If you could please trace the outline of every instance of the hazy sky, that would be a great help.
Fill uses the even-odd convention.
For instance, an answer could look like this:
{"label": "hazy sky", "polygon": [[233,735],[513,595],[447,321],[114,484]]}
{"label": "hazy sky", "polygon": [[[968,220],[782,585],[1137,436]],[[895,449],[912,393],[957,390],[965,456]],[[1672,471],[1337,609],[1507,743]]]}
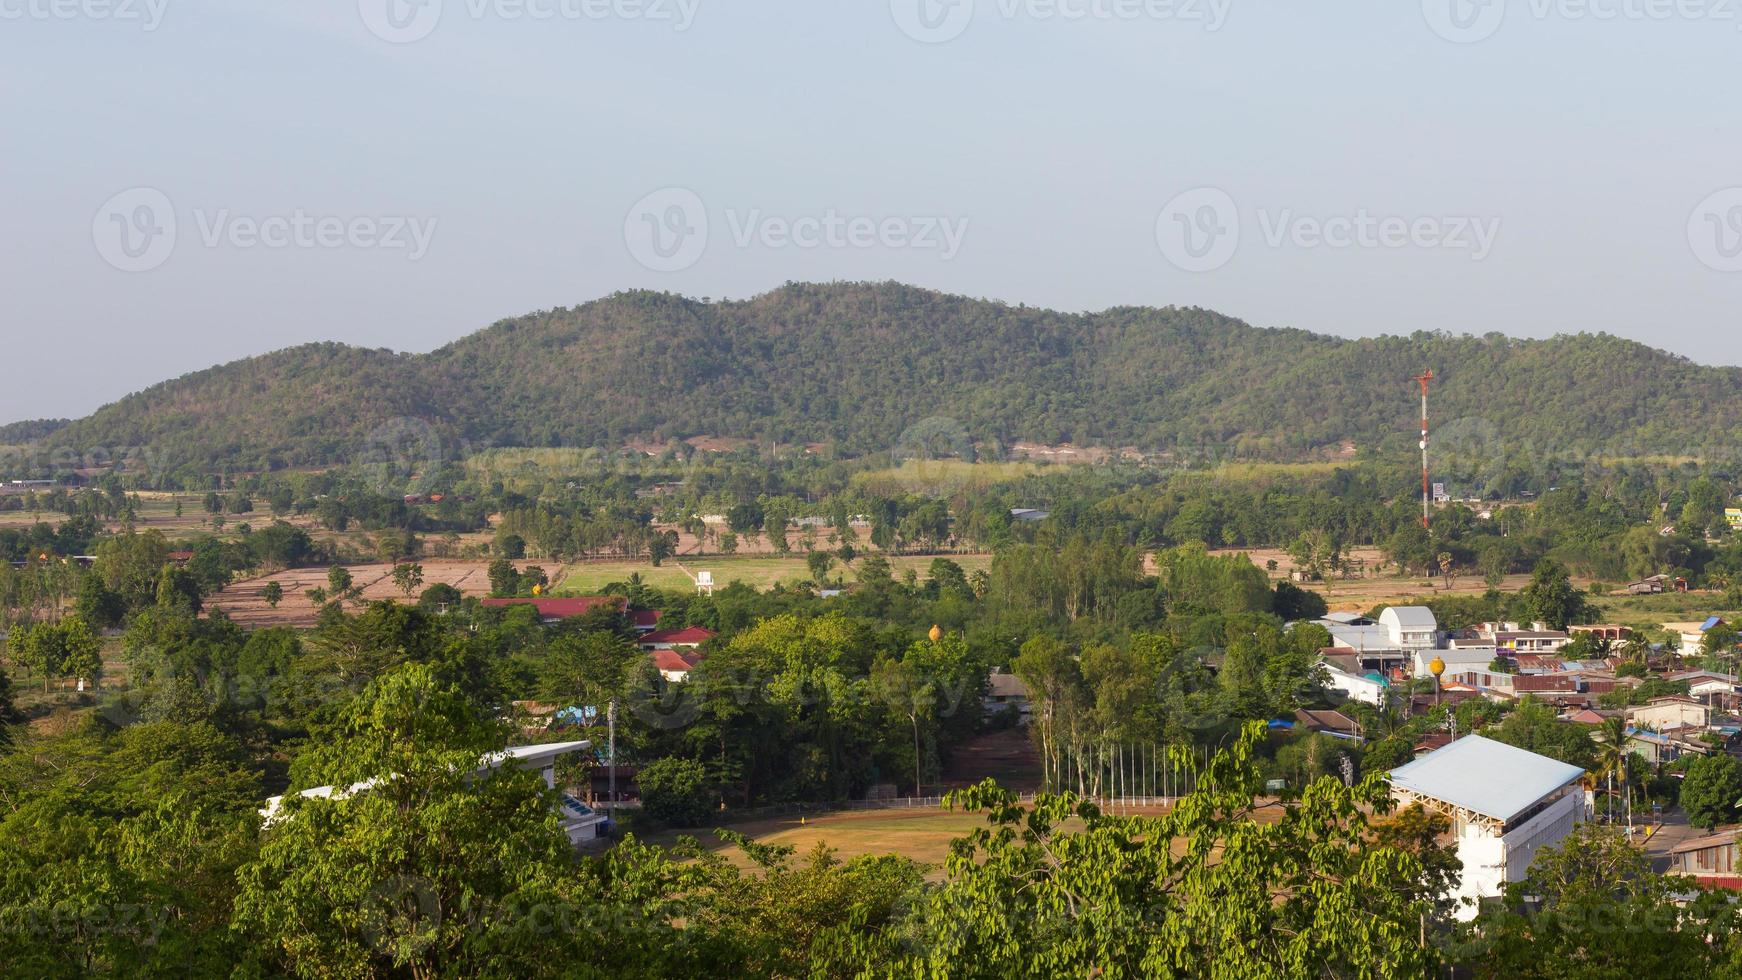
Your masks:
{"label": "hazy sky", "polygon": [[709,297],[747,297],[791,280],[896,279],[945,290],[1077,311],[1129,304],[1208,306],[1259,324],[1361,336],[1426,329],[1528,335],[1607,330],[1713,363],[1742,364],[1742,108],[1742,4],[1732,0],[1367,0],[1322,5],[1286,0],[428,0],[264,0],[0,0],[1,420],[83,414],[131,390],[216,363],[316,339],[423,352],[507,316],[643,286]]}

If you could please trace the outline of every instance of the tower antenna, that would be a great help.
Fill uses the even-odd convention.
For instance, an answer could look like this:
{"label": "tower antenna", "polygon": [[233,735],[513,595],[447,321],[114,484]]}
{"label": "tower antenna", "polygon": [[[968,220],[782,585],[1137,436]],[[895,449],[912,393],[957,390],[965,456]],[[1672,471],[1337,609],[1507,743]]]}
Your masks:
{"label": "tower antenna", "polygon": [[1431,494],[1428,450],[1429,446],[1429,426],[1428,399],[1430,383],[1436,378],[1431,369],[1424,374],[1417,376],[1413,379],[1420,385],[1422,402],[1421,407],[1421,432],[1420,447],[1422,459],[1422,525],[1424,529],[1430,529],[1430,504]]}

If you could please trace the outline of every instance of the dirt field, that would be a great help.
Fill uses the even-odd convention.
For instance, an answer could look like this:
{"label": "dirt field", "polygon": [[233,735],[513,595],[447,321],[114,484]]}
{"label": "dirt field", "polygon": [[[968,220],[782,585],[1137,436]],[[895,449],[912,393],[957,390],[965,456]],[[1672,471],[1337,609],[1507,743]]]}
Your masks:
{"label": "dirt field", "polygon": [[[1367,572],[1365,577],[1347,579],[1337,578],[1322,582],[1307,583],[1303,586],[1324,595],[1331,612],[1361,612],[1382,604],[1389,605],[1410,604],[1448,595],[1482,595],[1489,589],[1480,575],[1466,574],[1455,579],[1449,592],[1442,578],[1400,577],[1388,566],[1382,571],[1378,570],[1385,560],[1378,548],[1351,548],[1348,557],[1366,562]],[[1211,552],[1220,555],[1247,554],[1258,567],[1266,569],[1274,580],[1286,579],[1296,566],[1287,553],[1279,549],[1218,549]],[[1519,591],[1528,585],[1531,576],[1519,574],[1507,577],[1500,586],[1501,591]],[[1589,586],[1590,580],[1574,578],[1574,584],[1582,589]],[[1271,559],[1277,562],[1276,571],[1268,571],[1267,564]]]}
{"label": "dirt field", "polygon": [[[938,878],[951,841],[985,824],[987,816],[927,807],[921,808],[838,812],[806,817],[785,817],[732,824],[730,828],[761,843],[793,846],[799,858],[821,843],[835,850],[841,860],[864,855],[897,854],[934,867],[932,878]],[[734,863],[747,868],[752,864],[735,846],[719,841],[711,829],[664,831],[639,837],[646,842],[670,847],[681,834],[694,837],[705,849],[726,855]],[[1132,808],[1118,808],[1119,815],[1158,816],[1167,812],[1162,808]],[[1275,822],[1279,816],[1274,808],[1259,810],[1254,818],[1265,823]],[[1081,825],[1073,820],[1066,829],[1077,829]]]}
{"label": "dirt field", "polygon": [[[319,610],[304,594],[311,588],[326,588],[327,570],[323,568],[299,568],[234,583],[206,600],[206,608],[220,607],[237,623],[251,629],[276,626],[313,627]],[[450,584],[467,596],[486,596],[490,590],[487,573],[489,561],[422,559],[424,581],[418,592],[437,584]],[[404,601],[407,597],[395,587],[391,577],[393,565],[378,563],[346,567],[356,585],[362,587],[368,600],[391,599]],[[268,581],[277,581],[285,593],[277,609],[272,609],[259,594]],[[563,575],[563,567],[554,563],[526,560],[513,563],[520,569],[535,565],[543,567],[555,582]]]}
{"label": "dirt field", "polygon": [[[555,582],[558,594],[592,594],[608,583],[623,581],[631,574],[639,573],[643,581],[654,587],[670,589],[691,589],[694,584],[688,575],[704,570],[712,571],[717,587],[739,581],[758,589],[766,589],[781,581],[789,585],[813,578],[803,556],[779,557],[714,556],[699,558],[680,554],[676,561],[668,560],[655,569],[645,559],[601,562],[578,562],[570,565],[568,576]],[[889,560],[897,578],[910,568],[923,581],[934,558],[930,556],[893,556]],[[956,562],[968,573],[990,567],[991,555],[948,555],[949,559]],[[831,577],[852,576],[852,570],[837,561],[831,569]]]}

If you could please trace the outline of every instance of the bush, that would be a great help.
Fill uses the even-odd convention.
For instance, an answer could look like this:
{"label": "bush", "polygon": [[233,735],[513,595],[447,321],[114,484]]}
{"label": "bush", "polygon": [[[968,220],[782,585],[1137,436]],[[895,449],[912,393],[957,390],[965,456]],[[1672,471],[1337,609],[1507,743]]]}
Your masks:
{"label": "bush", "polygon": [[697,761],[680,758],[665,758],[650,764],[640,770],[636,777],[644,812],[648,817],[670,826],[691,827],[705,824],[713,811],[714,796],[705,768]]}

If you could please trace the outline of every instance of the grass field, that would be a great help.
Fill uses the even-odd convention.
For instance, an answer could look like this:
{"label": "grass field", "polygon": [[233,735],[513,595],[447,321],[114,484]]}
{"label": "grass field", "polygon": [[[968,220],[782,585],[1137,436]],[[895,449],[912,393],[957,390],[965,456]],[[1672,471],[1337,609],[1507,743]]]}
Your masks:
{"label": "grass field", "polygon": [[[975,827],[984,825],[985,815],[946,811],[939,808],[831,813],[807,817],[794,816],[734,824],[729,828],[764,844],[793,846],[800,857],[821,843],[835,850],[842,860],[868,854],[898,854],[927,865],[942,865],[951,840],[964,836]],[[693,836],[704,849],[723,854],[745,868],[751,864],[734,845],[720,841],[710,828],[680,831],[660,831],[642,839],[665,847],[675,844],[679,836]]]}
{"label": "grass field", "polygon": [[[811,573],[803,557],[727,556],[710,556],[702,558],[682,558],[682,567],[669,559],[658,569],[641,560],[579,563],[569,566],[567,576],[557,583],[554,591],[558,594],[593,594],[607,584],[624,581],[632,574],[639,573],[643,581],[653,587],[682,590],[693,588],[693,582],[685,572],[712,571],[717,587],[737,581],[758,589],[770,588],[777,583],[793,584],[812,579]],[[895,556],[889,560],[898,579],[909,567],[923,580],[934,557],[929,556]],[[991,555],[950,555],[950,559],[969,572],[990,567]],[[831,571],[833,577],[852,573],[837,562]]]}

